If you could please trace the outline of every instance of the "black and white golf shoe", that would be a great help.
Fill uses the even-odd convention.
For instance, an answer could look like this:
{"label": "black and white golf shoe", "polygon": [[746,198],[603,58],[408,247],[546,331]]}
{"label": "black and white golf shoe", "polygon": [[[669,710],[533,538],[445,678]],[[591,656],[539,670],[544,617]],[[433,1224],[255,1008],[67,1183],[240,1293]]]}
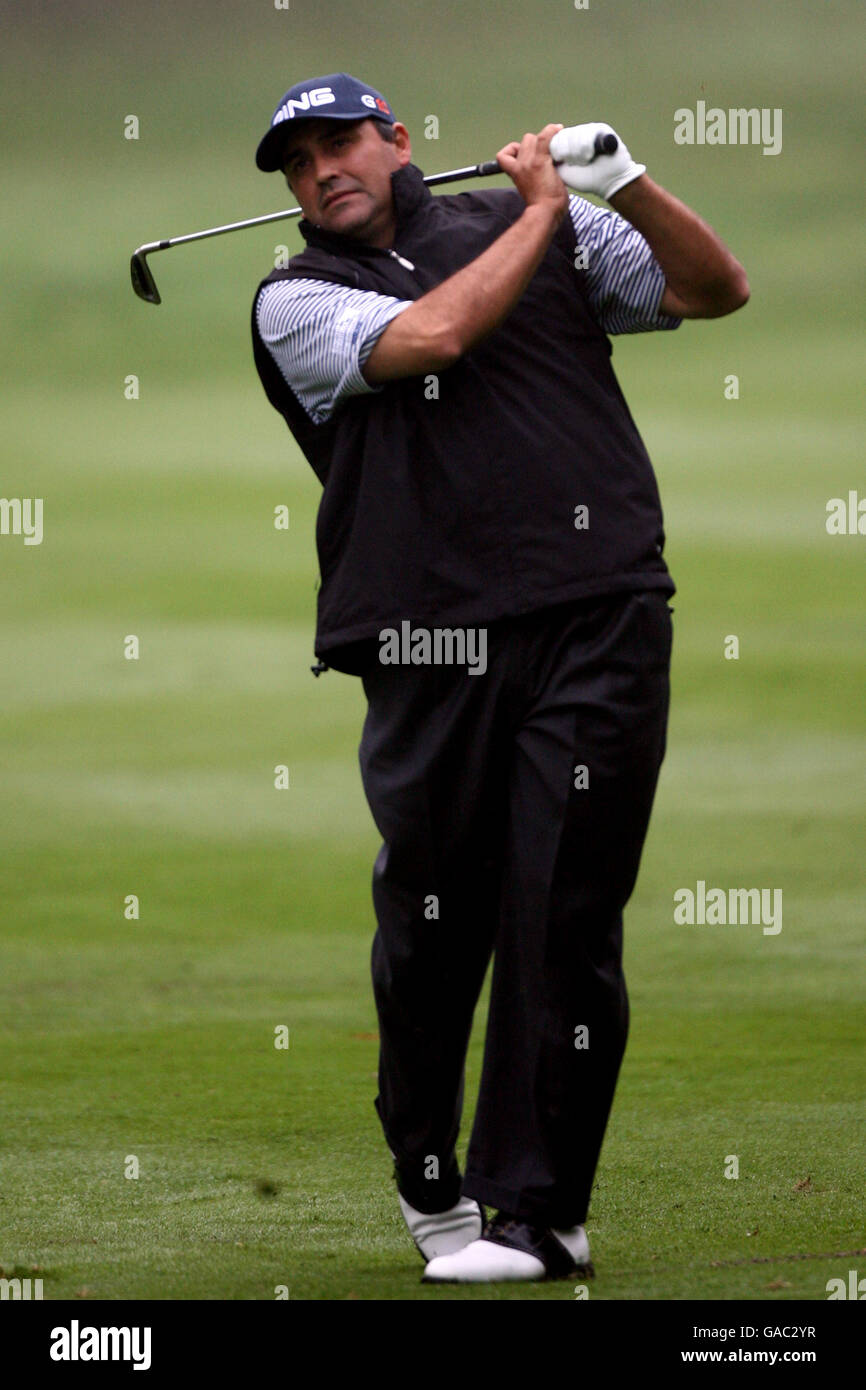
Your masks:
{"label": "black and white golf shoe", "polygon": [[576,1226],[568,1230],[555,1230],[536,1227],[500,1211],[487,1225],[482,1236],[455,1253],[441,1255],[431,1260],[426,1267],[422,1282],[450,1282],[459,1283],[551,1280],[575,1276],[592,1277],[594,1272],[589,1256],[589,1243],[583,1226]]}
{"label": "black and white golf shoe", "polygon": [[410,1205],[403,1196],[398,1194],[402,1213],[417,1248],[426,1261],[435,1262],[438,1258],[452,1256],[470,1244],[479,1240],[484,1226],[484,1216],[481,1206],[473,1199],[461,1197],[455,1205],[443,1212],[430,1214],[422,1213]]}

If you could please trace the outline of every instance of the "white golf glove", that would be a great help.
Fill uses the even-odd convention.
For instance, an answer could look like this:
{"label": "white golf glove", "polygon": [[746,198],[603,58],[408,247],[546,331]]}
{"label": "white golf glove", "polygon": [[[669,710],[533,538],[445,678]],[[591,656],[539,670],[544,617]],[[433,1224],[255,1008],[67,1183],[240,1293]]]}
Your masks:
{"label": "white golf glove", "polygon": [[616,134],[608,124],[593,122],[562,129],[553,136],[550,143],[550,152],[558,173],[567,186],[577,192],[595,194],[607,199],[647,170],[645,165],[635,163],[621,138],[617,134],[618,147],[613,154],[595,154],[594,146],[597,135]]}

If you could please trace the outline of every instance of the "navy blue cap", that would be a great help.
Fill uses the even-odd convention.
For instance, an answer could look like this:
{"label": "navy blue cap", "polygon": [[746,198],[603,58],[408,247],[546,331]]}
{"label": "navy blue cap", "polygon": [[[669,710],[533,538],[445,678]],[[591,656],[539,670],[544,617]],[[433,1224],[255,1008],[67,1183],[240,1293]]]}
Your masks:
{"label": "navy blue cap", "polygon": [[306,119],[329,119],[349,122],[372,117],[393,126],[395,118],[387,101],[370,86],[346,73],[338,73],[306,80],[296,84],[285,93],[272,116],[269,129],[258,145],[256,156],[256,165],[265,172],[274,172],[282,168],[281,156],[290,123]]}

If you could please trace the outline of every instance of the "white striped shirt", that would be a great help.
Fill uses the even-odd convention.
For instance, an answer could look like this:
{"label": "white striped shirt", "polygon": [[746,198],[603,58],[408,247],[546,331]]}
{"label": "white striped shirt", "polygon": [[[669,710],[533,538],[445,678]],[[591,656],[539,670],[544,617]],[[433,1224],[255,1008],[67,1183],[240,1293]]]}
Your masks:
{"label": "white striped shirt", "polygon": [[[258,330],[286,381],[314,423],[325,423],[344,397],[380,391],[384,386],[367,383],[361,372],[385,327],[413,302],[314,279],[296,279],[273,282],[260,293],[256,307]],[[682,320],[658,313],[666,279],[645,239],[626,219],[573,194],[568,201],[580,256],[575,264],[584,264],[590,305],[603,331],[611,335],[677,328]]]}

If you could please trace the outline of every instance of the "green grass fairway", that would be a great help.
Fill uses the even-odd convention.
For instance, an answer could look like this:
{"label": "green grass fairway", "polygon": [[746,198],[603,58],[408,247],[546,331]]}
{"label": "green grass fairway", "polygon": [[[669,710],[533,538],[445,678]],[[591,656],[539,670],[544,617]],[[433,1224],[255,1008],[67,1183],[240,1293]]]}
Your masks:
{"label": "green grass fairway", "polygon": [[[670,744],[625,937],[633,1026],[587,1223],[596,1269],[590,1300],[825,1300],[827,1280],[865,1272],[864,835],[866,828],[866,536],[828,536],[826,502],[866,488],[856,313],[862,219],[856,5],[847,3],[601,4],[400,5],[384,0],[364,20],[347,0],[297,1],[288,12],[219,0],[206,8],[154,0],[144,32],[131,11],[68,3],[60,28],[38,6],[9,22],[3,179],[3,496],[44,498],[44,543],[0,535],[0,737],[3,749],[0,904],[0,1276],[42,1277],[45,1299],[273,1300],[284,1286],[292,1300],[574,1300],[574,1284],[422,1287],[422,1264],[403,1226],[376,1113],[377,1024],[369,976],[372,864],[380,842],[362,793],[356,751],[365,709],[360,682],[334,672],[312,678],[318,484],[262,392],[250,358],[248,315],[253,290],[281,242],[301,248],[289,224],[154,257],[161,308],[137,302],[128,284],[128,255],[138,243],[289,205],[287,191],[254,170],[254,146],[281,91],[300,76],[345,67],[382,89],[419,139],[415,159],[428,173],[488,157],[511,136],[553,120],[609,119],[656,178],[707,217],[746,265],[753,300],[728,320],[614,342],[614,364],[659,476],[677,597]],[[784,149],[675,147],[672,112],[697,101],[784,109]],[[706,885],[783,890],[783,930],[674,923],[674,892]],[[469,1054],[465,1135],[472,1117],[487,1010],[484,992]],[[126,113],[140,116],[140,141],[123,140]],[[426,114],[440,116],[439,142],[423,141]],[[278,504],[291,508],[288,531],[272,526]],[[739,400],[724,399],[727,375],[740,377]],[[128,635],[139,637],[139,660],[123,658]],[[139,377],[139,400],[124,399],[127,376]],[[724,659],[728,636],[739,637],[739,660]],[[63,113],[46,146],[47,110]]]}

